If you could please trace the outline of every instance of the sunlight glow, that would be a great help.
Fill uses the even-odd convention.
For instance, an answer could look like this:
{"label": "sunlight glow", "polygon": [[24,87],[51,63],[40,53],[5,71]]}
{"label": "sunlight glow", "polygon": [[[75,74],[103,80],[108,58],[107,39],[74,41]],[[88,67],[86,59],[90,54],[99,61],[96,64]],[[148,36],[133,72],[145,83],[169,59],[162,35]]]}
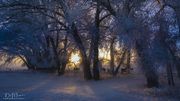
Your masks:
{"label": "sunlight glow", "polygon": [[75,64],[79,64],[81,62],[81,58],[79,54],[80,53],[75,52],[77,53],[72,53],[70,57],[70,62],[74,63]]}
{"label": "sunlight glow", "polygon": [[99,58],[102,59],[110,60],[110,51],[108,51],[104,48],[100,49],[99,50]]}

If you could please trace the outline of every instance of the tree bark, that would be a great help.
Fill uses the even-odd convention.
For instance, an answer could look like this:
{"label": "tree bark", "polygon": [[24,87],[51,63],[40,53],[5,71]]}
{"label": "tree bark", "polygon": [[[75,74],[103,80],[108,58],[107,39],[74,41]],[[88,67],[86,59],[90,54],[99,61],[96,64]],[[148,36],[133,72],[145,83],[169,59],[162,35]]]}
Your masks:
{"label": "tree bark", "polygon": [[86,54],[86,50],[80,37],[78,34],[78,31],[76,26],[74,22],[71,27],[71,32],[75,42],[76,42],[77,45],[80,51],[80,53],[82,57],[83,70],[84,76],[85,79],[88,80],[92,79],[92,77],[90,67],[90,60],[89,62],[88,58]]}
{"label": "tree bark", "polygon": [[111,56],[110,65],[110,69],[112,70],[110,70],[113,75],[114,69],[114,45],[115,39],[114,37],[111,41],[110,48],[110,58]]}
{"label": "tree bark", "polygon": [[54,59],[56,63],[55,66],[55,68],[59,69],[60,67],[59,54],[58,56],[57,48],[55,44],[55,42],[53,38],[51,37],[49,37],[49,39],[51,43],[53,50]]}
{"label": "tree bark", "polygon": [[99,49],[98,51],[99,45],[100,31],[99,32],[100,22],[99,16],[100,14],[100,9],[99,0],[97,0],[97,5],[95,19],[95,24],[94,28],[95,26],[95,31],[93,35],[93,40],[94,38],[93,43],[94,41],[93,47],[94,45],[93,50],[94,55],[93,58],[93,77],[95,80],[99,80],[100,79],[99,70]]}
{"label": "tree bark", "polygon": [[175,65],[179,79],[180,77],[180,60],[175,54],[173,50],[166,44],[166,47],[170,53],[172,57],[173,61],[175,64]]}
{"label": "tree bark", "polygon": [[[87,57],[88,56],[82,56],[83,72],[84,70],[83,74],[84,72],[84,78],[87,80],[93,79],[92,78],[90,67],[90,63]],[[85,53],[80,53],[83,54]]]}
{"label": "tree bark", "polygon": [[170,86],[174,86],[175,85],[173,76],[172,67],[172,63],[168,63],[166,67],[167,75],[168,83]]}
{"label": "tree bark", "polygon": [[142,68],[145,74],[146,79],[147,83],[147,87],[151,88],[154,87],[158,87],[159,85],[158,75],[157,74],[155,68],[153,68],[153,64],[150,59],[148,55],[147,51],[149,51],[147,47],[148,46],[146,42],[142,43],[142,41],[140,42],[136,42],[136,46],[137,52],[139,56],[140,60],[142,64]]}
{"label": "tree bark", "polygon": [[126,67],[127,73],[130,73],[131,68],[131,64],[130,66],[131,62],[130,64],[131,60],[131,51],[132,50],[128,49],[127,54],[127,62]]}
{"label": "tree bark", "polygon": [[125,51],[123,52],[119,63],[117,67],[113,73],[113,74],[115,77],[118,73],[120,67],[124,61],[125,55],[127,50],[123,50]]}
{"label": "tree bark", "polygon": [[65,69],[67,64],[68,59],[67,61],[67,44],[68,40],[67,39],[68,35],[65,36],[64,44],[63,53],[61,57],[63,57],[61,59],[61,63],[58,73],[59,75],[63,75],[65,73]]}
{"label": "tree bark", "polygon": [[[94,57],[93,62],[93,76],[95,80],[99,80],[100,79],[99,70],[99,59],[98,55],[99,57],[98,53],[99,55],[98,46],[99,46],[98,43],[98,38],[95,38],[94,43],[94,48],[93,46],[94,52],[93,51],[94,55],[93,59]],[[96,43],[96,44],[95,45],[95,43]]]}
{"label": "tree bark", "polygon": [[35,70],[35,67],[28,62],[27,59],[23,59],[25,58],[19,55],[20,58],[25,64],[29,70]]}

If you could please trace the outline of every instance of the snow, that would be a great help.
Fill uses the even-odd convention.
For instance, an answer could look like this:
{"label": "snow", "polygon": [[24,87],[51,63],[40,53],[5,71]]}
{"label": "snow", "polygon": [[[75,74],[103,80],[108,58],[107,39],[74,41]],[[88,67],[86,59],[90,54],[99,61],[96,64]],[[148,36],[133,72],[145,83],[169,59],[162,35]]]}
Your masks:
{"label": "snow", "polygon": [[20,71],[27,70],[29,68],[20,66],[14,65],[9,64],[11,65],[1,66],[0,64],[0,71]]}
{"label": "snow", "polygon": [[11,92],[18,93],[22,95],[23,95],[23,99],[20,101],[179,101],[180,97],[178,97],[170,96],[171,92],[169,92],[169,88],[164,85],[163,87],[159,88],[153,88],[149,89],[144,86],[145,82],[143,76],[135,74],[128,75],[121,75],[117,77],[113,77],[113,78],[107,75],[103,76],[103,79],[99,81],[87,81],[83,80],[82,75],[83,74],[71,73],[66,73],[66,75],[62,76],[58,76],[54,74],[47,73],[43,73],[28,71],[19,71],[11,72],[13,71],[9,72],[1,72],[0,75],[0,101],[2,101],[2,97],[3,98],[5,93],[13,93]]}

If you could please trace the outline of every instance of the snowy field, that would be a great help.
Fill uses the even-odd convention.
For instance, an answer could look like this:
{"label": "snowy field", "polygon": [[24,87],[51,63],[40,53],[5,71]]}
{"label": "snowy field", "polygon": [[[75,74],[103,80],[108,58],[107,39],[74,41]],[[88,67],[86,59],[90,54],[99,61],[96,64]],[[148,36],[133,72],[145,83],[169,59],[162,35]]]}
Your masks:
{"label": "snowy field", "polygon": [[[145,87],[145,81],[143,77],[143,76],[133,74],[126,76],[120,75],[117,77],[112,78],[107,76],[102,79],[103,80],[97,81],[85,81],[79,74],[71,73],[66,73],[66,75],[60,77],[54,74],[47,73],[43,73],[28,71],[18,71],[14,72],[10,71],[12,72],[1,72],[0,75],[0,101],[180,101],[180,95],[179,91],[180,88],[178,84],[180,84],[176,79],[176,87],[169,88],[166,84],[163,85],[159,88],[153,88],[149,89]],[[162,79],[161,82],[165,82]]]}

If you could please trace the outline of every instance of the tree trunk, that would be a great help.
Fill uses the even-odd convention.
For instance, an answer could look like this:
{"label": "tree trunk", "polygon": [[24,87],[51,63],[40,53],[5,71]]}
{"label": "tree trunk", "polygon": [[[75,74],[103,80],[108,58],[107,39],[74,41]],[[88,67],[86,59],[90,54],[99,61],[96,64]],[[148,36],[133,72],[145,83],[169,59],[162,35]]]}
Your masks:
{"label": "tree trunk", "polygon": [[61,64],[59,69],[58,72],[59,75],[63,75],[65,72],[66,65],[68,60],[66,59],[68,59],[67,56],[67,47],[68,39],[67,41],[68,35],[65,36],[64,45],[63,52],[61,58]]}
{"label": "tree trunk", "polygon": [[72,23],[71,29],[70,33],[71,33],[73,37],[75,42],[76,42],[76,44],[78,47],[80,51],[80,53],[82,57],[83,70],[84,74],[84,78],[87,80],[93,79],[92,78],[90,67],[90,60],[89,62],[88,58],[86,54],[86,50],[80,37],[78,34],[78,31],[76,26],[75,23]]}
{"label": "tree trunk", "polygon": [[180,77],[180,59],[176,59],[175,63],[178,74],[179,79]]}
{"label": "tree trunk", "polygon": [[99,70],[99,62],[98,53],[99,55],[98,46],[99,46],[98,43],[98,38],[95,38],[94,43],[94,48],[93,46],[94,52],[93,51],[94,55],[93,59],[94,57],[93,62],[93,76],[95,80],[99,80],[100,79]]}
{"label": "tree trunk", "polygon": [[166,67],[167,75],[168,83],[170,86],[174,86],[175,85],[173,76],[172,67],[172,63],[168,63]]}
{"label": "tree trunk", "polygon": [[147,55],[143,55],[139,58],[141,58],[141,60],[144,72],[145,72],[145,76],[147,81],[147,85],[149,88],[154,87],[158,87],[159,85],[158,76],[154,68],[153,69],[153,64],[149,62],[148,57],[145,56]]}
{"label": "tree trunk", "polygon": [[[169,5],[175,10],[178,24],[179,30],[180,28],[180,1],[178,0],[170,1],[172,0],[165,0],[168,5]],[[173,59],[175,63],[176,69],[178,73],[178,77],[180,78],[180,59],[173,54],[175,53],[171,54],[173,55]],[[179,34],[180,36],[180,33]],[[171,51],[171,53],[172,53],[172,52]]]}
{"label": "tree trunk", "polygon": [[128,49],[127,54],[127,61],[126,68],[128,75],[130,73],[131,67],[130,63],[131,61],[131,53],[130,49]]}
{"label": "tree trunk", "polygon": [[180,77],[180,59],[176,56],[174,51],[166,44],[166,47],[170,53],[172,57],[172,59],[175,65],[178,75],[179,79]]}
{"label": "tree trunk", "polygon": [[90,62],[90,64],[93,56],[93,49],[94,45],[93,47],[94,42],[93,41],[93,37],[91,35],[91,41],[89,51],[88,58]]}
{"label": "tree trunk", "polygon": [[49,39],[51,43],[53,50],[54,59],[56,63],[55,64],[55,68],[59,69],[60,67],[60,63],[59,59],[60,61],[59,56],[57,51],[57,47],[56,47],[54,39],[51,37],[49,37]]}
{"label": "tree trunk", "polygon": [[58,70],[58,75],[64,75],[67,62],[68,61],[64,60],[61,62],[60,68]]}
{"label": "tree trunk", "polygon": [[139,56],[140,60],[142,64],[142,68],[145,74],[146,79],[147,83],[147,87],[151,88],[154,87],[158,87],[159,85],[158,75],[157,74],[155,68],[153,68],[153,64],[150,59],[148,55],[148,51],[150,51],[146,48],[148,48],[146,42],[142,43],[143,42],[136,42],[136,46],[137,52]]}
{"label": "tree trunk", "polygon": [[28,59],[23,57],[20,55],[18,55],[21,60],[22,60],[29,70],[35,70],[35,66],[30,63],[30,59],[29,61]]}
{"label": "tree trunk", "polygon": [[99,49],[98,51],[99,45],[99,28],[97,28],[93,35],[93,77],[95,80],[99,80],[100,79],[99,70]]}
{"label": "tree trunk", "polygon": [[110,64],[110,68],[111,70],[110,71],[113,75],[114,69],[114,43],[115,39],[114,37],[111,41],[110,48],[110,58],[111,56]]}
{"label": "tree trunk", "polygon": [[94,41],[93,47],[94,45],[93,50],[94,54],[93,61],[93,77],[95,80],[99,80],[100,79],[99,70],[99,52],[98,47],[99,49],[99,45],[100,31],[99,33],[100,28],[99,30],[100,25],[100,21],[99,17],[100,13],[100,9],[99,0],[97,2],[97,6],[95,18],[95,27],[94,25],[95,29],[93,36],[93,43]]}
{"label": "tree trunk", "polygon": [[125,55],[127,50],[123,50],[125,51],[123,52],[119,63],[117,67],[113,73],[113,74],[115,77],[118,73],[120,67],[124,61]]}
{"label": "tree trunk", "polygon": [[[82,55],[82,60],[83,68],[84,78],[87,80],[93,79],[92,78],[90,67],[90,62],[87,57]],[[83,54],[82,52],[81,54]]]}

